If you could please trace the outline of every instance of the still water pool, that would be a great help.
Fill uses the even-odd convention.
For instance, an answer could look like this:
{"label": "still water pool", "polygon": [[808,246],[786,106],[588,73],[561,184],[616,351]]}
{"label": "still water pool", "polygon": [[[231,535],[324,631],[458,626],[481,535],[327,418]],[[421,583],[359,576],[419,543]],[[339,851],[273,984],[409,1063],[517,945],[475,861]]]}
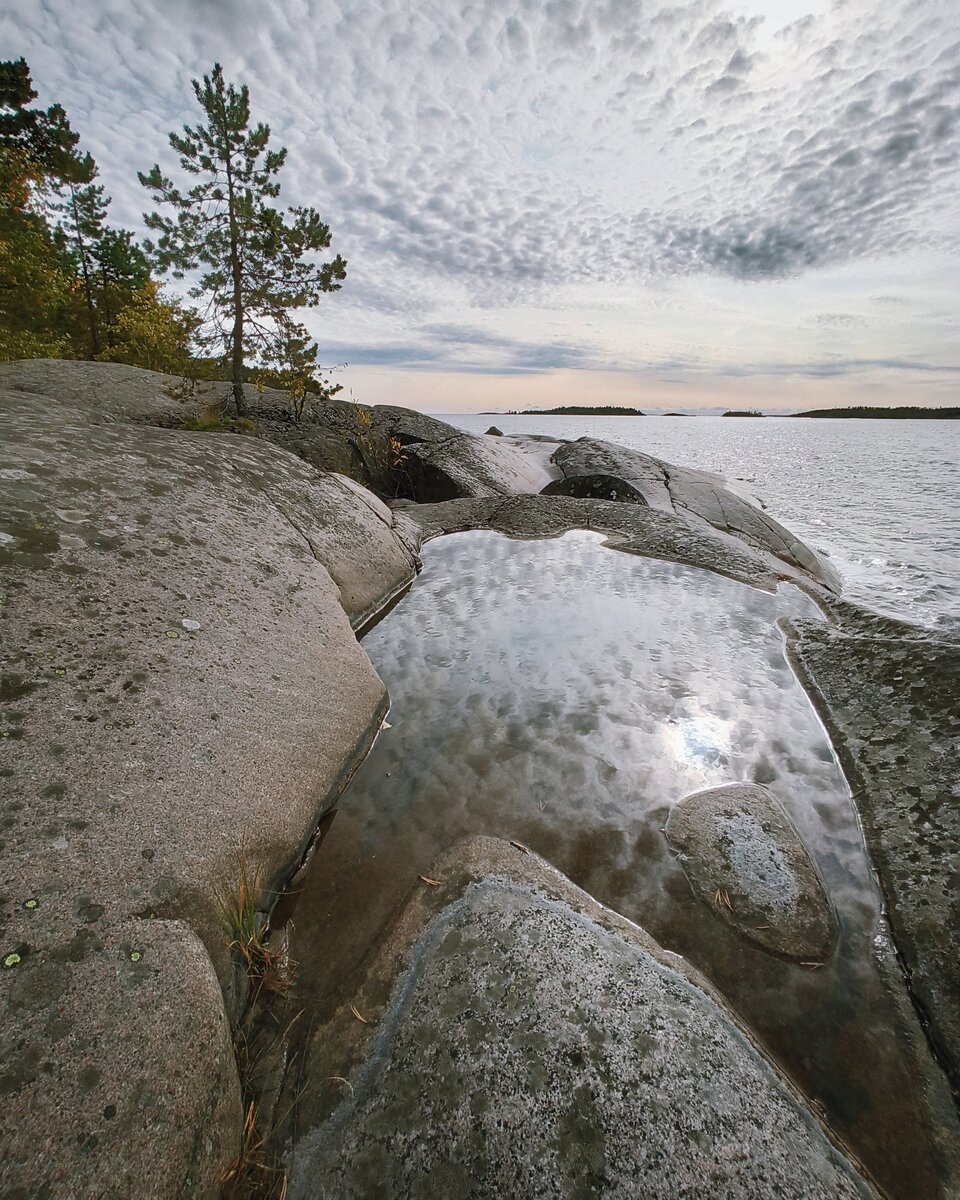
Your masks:
{"label": "still water pool", "polygon": [[[309,1078],[309,1042],[359,985],[366,956],[431,861],[464,836],[482,833],[522,842],[548,859],[596,898],[643,926],[664,945],[700,967],[894,1198],[936,1194],[936,1160],[921,1112],[912,1056],[926,1052],[908,1005],[906,1018],[887,930],[850,794],[823,728],[786,661],[779,617],[819,617],[810,598],[789,585],[773,596],[695,568],[645,559],[606,548],[596,534],[576,532],[552,541],[520,542],[487,531],[440,538],[424,547],[424,571],[398,606],[364,638],[364,646],[391,693],[390,722],[344,796],[295,906],[292,954],[301,964],[296,1003],[306,1009],[301,1050]],[[775,959],[743,941],[696,899],[662,832],[670,806],[690,791],[738,780],[764,783],[785,806],[819,867],[839,917],[840,940],[834,957],[817,970]]]}

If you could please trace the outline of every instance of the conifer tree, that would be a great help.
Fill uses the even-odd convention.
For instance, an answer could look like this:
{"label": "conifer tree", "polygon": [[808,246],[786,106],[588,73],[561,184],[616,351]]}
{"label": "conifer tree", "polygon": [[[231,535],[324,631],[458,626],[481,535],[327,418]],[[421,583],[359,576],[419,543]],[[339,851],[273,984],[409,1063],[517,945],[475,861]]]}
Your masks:
{"label": "conifer tree", "polygon": [[286,159],[286,149],[269,150],[270,128],[262,122],[251,128],[248,87],[226,84],[220,63],[192,87],[204,114],[204,123],[168,135],[183,172],[199,181],[183,191],[156,166],[138,178],[160,204],[171,205],[176,215],[145,214],[146,225],[158,234],[155,244],[147,244],[160,270],[171,270],[177,280],[196,270],[201,273],[190,295],[206,299],[205,346],[219,350],[230,363],[232,397],[238,415],[245,413],[244,361],[247,357],[263,366],[282,365],[288,356],[291,332],[301,334],[290,312],[317,304],[322,293],[338,290],[347,270],[340,255],[328,262],[317,262],[314,255],[330,246],[330,231],[313,208],[293,207],[285,213],[270,204],[281,192],[277,177]]}

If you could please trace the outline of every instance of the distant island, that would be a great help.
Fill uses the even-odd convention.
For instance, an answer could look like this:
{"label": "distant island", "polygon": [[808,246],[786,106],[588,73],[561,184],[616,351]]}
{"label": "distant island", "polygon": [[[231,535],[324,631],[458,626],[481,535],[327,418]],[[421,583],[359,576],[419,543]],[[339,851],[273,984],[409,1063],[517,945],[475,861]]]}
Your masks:
{"label": "distant island", "polygon": [[483,413],[479,415],[521,415],[525,416],[554,415],[564,416],[569,415],[608,416],[642,416],[646,414],[640,410],[625,407],[611,406],[584,406],[572,405],[546,409],[518,410],[509,410],[505,413]]}
{"label": "distant island", "polygon": [[762,412],[755,410],[729,410],[722,413],[722,417],[748,417],[757,418],[765,416]]}
{"label": "distant island", "polygon": [[960,419],[960,407],[932,407],[910,406],[891,407],[856,406],[852,407],[812,410],[788,415],[799,417],[814,418],[881,419]]}

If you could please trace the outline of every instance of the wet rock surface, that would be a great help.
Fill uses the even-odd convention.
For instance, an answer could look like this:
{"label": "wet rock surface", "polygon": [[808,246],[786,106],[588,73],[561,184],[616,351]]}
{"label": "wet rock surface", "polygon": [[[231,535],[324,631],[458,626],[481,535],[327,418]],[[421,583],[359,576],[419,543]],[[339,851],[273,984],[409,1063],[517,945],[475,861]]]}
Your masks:
{"label": "wet rock surface", "polygon": [[703,523],[693,525],[661,510],[613,501],[540,494],[455,500],[431,504],[396,503],[392,506],[400,528],[410,537],[426,540],[444,534],[489,528],[515,538],[534,539],[555,537],[575,529],[587,529],[608,534],[612,546],[623,551],[693,565],[771,591],[784,579],[811,583],[810,575]]}
{"label": "wet rock surface", "polygon": [[[318,819],[368,749],[386,706],[386,693],[350,628],[415,574],[415,553],[394,531],[390,511],[347,479],[325,475],[266,443],[238,437],[147,428],[112,420],[99,404],[8,391],[0,395],[0,569],[3,574],[0,739],[3,803],[0,849],[0,1037],[3,1103],[0,1123],[5,1195],[209,1195],[236,1150],[243,1117],[229,1024],[244,996],[229,961],[213,892],[235,878],[239,845],[262,875],[265,907],[277,882],[297,866]],[[149,1172],[136,1151],[147,1128],[153,1149]]]}
{"label": "wet rock surface", "polygon": [[695,793],[673,806],[664,831],[669,842],[680,854],[680,860],[696,894],[715,916],[770,953],[802,961],[823,961],[832,951],[837,935],[836,920],[820,875],[789,817],[769,790],[759,784],[732,784]]}
{"label": "wet rock surface", "polygon": [[908,969],[911,989],[929,1025],[932,1039],[951,1076],[956,1095],[960,1093],[960,757],[960,642],[947,641],[914,627],[841,605],[835,609],[840,628],[793,621],[790,642],[793,658],[832,736],[855,788],[867,840],[882,883],[898,948]]}
{"label": "wet rock surface", "polygon": [[[657,1197],[695,1196],[708,1199],[867,1197],[873,1193],[694,973],[666,955],[642,930],[606,911],[531,854],[479,838],[432,870],[444,883],[436,916],[415,899],[399,920],[400,931],[372,965],[369,991],[358,997],[371,1024],[358,1033],[356,1020],[328,1061],[342,1063],[349,1043],[359,1063],[350,1075],[350,1095],[316,1131],[302,1140],[291,1160],[292,1198],[394,1196]],[[400,976],[386,1005],[376,1001],[399,966]],[[407,965],[403,947],[416,937]]]}

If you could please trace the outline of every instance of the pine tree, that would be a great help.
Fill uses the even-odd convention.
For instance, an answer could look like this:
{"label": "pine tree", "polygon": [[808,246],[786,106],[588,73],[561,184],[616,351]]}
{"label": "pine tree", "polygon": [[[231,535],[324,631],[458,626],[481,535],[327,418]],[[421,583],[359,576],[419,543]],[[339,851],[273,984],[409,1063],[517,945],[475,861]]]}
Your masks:
{"label": "pine tree", "polygon": [[226,84],[220,63],[192,87],[205,115],[205,123],[169,135],[170,144],[179,155],[181,170],[200,181],[184,192],[162,174],[158,165],[138,178],[160,204],[170,204],[176,211],[171,219],[156,213],[144,214],[147,225],[159,235],[154,245],[147,245],[161,271],[171,270],[177,280],[198,269],[202,274],[190,293],[195,298],[206,298],[205,347],[222,351],[231,365],[231,392],[238,417],[245,412],[244,360],[248,357],[265,366],[281,365],[287,356],[292,325],[291,310],[316,306],[322,293],[338,290],[347,270],[342,257],[318,264],[312,257],[330,246],[330,231],[313,208],[294,207],[285,214],[267,202],[278,197],[281,188],[276,178],[286,159],[286,149],[269,150],[270,128],[262,122],[251,128],[248,87]]}

